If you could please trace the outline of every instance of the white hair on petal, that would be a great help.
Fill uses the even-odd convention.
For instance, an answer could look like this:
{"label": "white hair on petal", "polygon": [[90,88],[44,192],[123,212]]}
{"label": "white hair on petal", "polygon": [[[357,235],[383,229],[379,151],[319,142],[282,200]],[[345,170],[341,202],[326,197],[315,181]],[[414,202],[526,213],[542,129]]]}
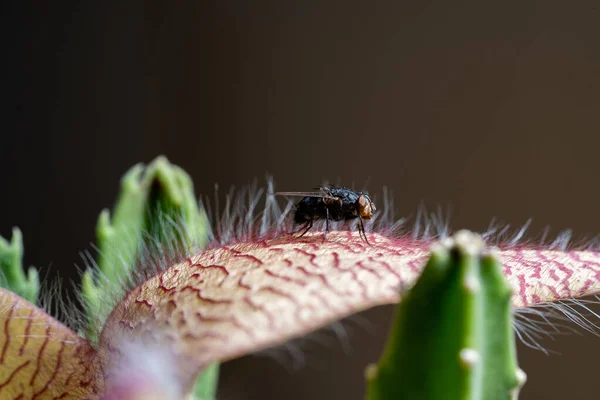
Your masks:
{"label": "white hair on petal", "polygon": [[[184,215],[168,215],[155,210],[159,214],[158,223],[147,232],[134,232],[131,228],[119,227],[119,234],[125,235],[130,242],[139,242],[136,260],[128,260],[119,248],[103,249],[111,259],[119,262],[117,268],[128,272],[114,282],[99,272],[96,257],[104,256],[96,246],[91,246],[97,253],[95,258],[89,250],[79,253],[84,264],[80,271],[93,270],[95,282],[103,287],[104,294],[101,301],[114,307],[131,289],[173,264],[202,251],[198,245],[182,239],[190,238],[190,228],[185,222]],[[208,247],[216,247],[245,240],[263,240],[288,234],[293,230],[292,217],[295,202],[274,196],[275,184],[273,177],[266,175],[266,187],[262,188],[255,182],[236,191],[232,186],[225,195],[224,201],[220,200],[219,188],[216,184],[213,203],[206,196],[199,203],[201,212],[206,214],[209,222]],[[590,306],[600,303],[598,298],[588,300],[571,300],[542,304],[515,311],[514,330],[523,343],[542,350],[541,341],[545,337],[581,329],[597,334],[598,330],[598,314],[590,314]],[[410,226],[408,217],[396,219],[392,193],[384,186],[381,195],[371,195],[378,208],[370,223],[365,224],[366,231],[430,242],[435,239],[447,237],[451,234],[449,212],[443,213],[439,205],[434,213],[428,212],[423,204],[419,206]],[[495,245],[501,248],[524,247],[564,250],[574,248],[593,250],[598,249],[598,238],[573,244],[571,230],[562,231],[553,239],[549,239],[549,228],[543,232],[538,242],[526,239],[531,219],[515,230],[511,230],[509,225],[499,223],[494,217],[485,233],[480,234],[488,245]],[[59,315],[71,327],[80,332],[86,328],[89,316],[79,309],[84,302],[80,295],[78,307],[75,301],[65,297],[59,280],[55,280],[50,284],[45,284],[41,293],[42,302],[53,315]],[[334,333],[345,348],[349,349],[349,335],[339,328],[347,325],[347,319],[339,325],[333,325],[327,328]],[[339,229],[345,222],[330,224],[332,230]],[[105,316],[98,316],[98,324],[94,329],[98,330]],[[348,229],[355,229],[352,223]],[[321,224],[315,224],[317,230]]]}
{"label": "white hair on petal", "polygon": [[555,336],[573,334],[581,335],[583,331],[600,337],[600,326],[598,322],[600,318],[599,313],[591,308],[600,304],[600,299],[597,295],[589,298],[577,299],[568,299],[542,303],[525,308],[520,308],[513,311],[514,318],[513,326],[517,335],[524,345],[542,351],[547,354],[555,352],[545,347],[541,342],[546,339],[555,340]]}

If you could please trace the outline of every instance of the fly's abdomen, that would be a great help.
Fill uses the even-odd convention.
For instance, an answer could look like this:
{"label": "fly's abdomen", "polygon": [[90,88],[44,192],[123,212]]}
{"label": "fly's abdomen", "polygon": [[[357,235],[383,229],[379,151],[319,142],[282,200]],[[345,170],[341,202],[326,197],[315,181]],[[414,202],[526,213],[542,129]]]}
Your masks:
{"label": "fly's abdomen", "polygon": [[325,206],[321,198],[306,197],[297,204],[296,210],[294,216],[294,223],[301,224],[313,220],[326,219],[326,213]]}
{"label": "fly's abdomen", "polygon": [[295,211],[294,218],[294,222],[297,224],[302,224],[313,219],[311,216],[303,212],[299,209]]}

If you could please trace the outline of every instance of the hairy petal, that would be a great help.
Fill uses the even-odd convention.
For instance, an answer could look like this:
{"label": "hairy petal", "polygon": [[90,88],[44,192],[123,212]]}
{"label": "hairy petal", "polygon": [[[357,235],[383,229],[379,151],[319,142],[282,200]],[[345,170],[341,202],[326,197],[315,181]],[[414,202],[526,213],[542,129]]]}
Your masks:
{"label": "hairy petal", "polygon": [[72,331],[34,305],[6,290],[0,288],[0,398],[15,399],[90,399],[97,398],[102,383],[91,367],[95,352],[86,342]]}
{"label": "hairy petal", "polygon": [[575,250],[567,251],[536,249],[527,249],[508,249],[501,252],[505,274],[515,288],[515,294],[513,298],[513,306],[521,308],[558,300],[576,298],[600,293],[600,253],[596,251],[579,251]]}
{"label": "hairy petal", "polygon": [[[109,371],[123,362],[119,343],[133,337],[160,344],[168,344],[180,361],[178,373],[183,386],[188,387],[196,374],[210,362],[226,360],[279,344],[292,338],[303,335],[356,312],[378,305],[399,302],[403,288],[412,285],[428,258],[430,241],[405,238],[390,238],[374,233],[368,234],[372,246],[366,245],[355,232],[336,232],[329,234],[325,242],[319,233],[299,239],[288,237],[258,242],[240,243],[206,251],[182,263],[176,264],[148,280],[128,294],[110,316],[101,335],[101,353]],[[513,299],[514,308],[526,307],[539,303],[600,293],[600,254],[592,251],[556,251],[507,248],[501,252],[506,276],[516,289]]]}

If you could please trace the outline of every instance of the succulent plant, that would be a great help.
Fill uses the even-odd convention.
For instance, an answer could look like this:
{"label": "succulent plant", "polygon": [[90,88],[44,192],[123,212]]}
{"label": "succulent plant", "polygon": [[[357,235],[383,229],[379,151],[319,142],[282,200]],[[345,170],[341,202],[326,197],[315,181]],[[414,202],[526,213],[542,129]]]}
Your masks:
{"label": "succulent plant", "polygon": [[526,375],[517,367],[512,325],[514,315],[522,309],[600,292],[600,254],[593,249],[568,249],[564,240],[547,247],[527,247],[516,241],[498,240],[462,231],[450,237],[444,229],[403,231],[389,216],[388,206],[367,232],[370,245],[366,244],[355,230],[330,232],[325,242],[317,231],[300,238],[288,234],[290,203],[282,210],[270,194],[274,190],[270,181],[263,207],[258,204],[265,192],[255,188],[227,198],[224,212],[210,217],[206,208],[196,202],[190,177],[161,156],[147,167],[136,166],[125,175],[112,219],[106,210],[100,216],[97,231],[98,256],[83,275],[81,294],[84,312],[83,325],[67,327],[35,305],[39,284],[34,270],[25,278],[20,261],[22,250],[18,234],[11,244],[0,242],[0,259],[5,277],[0,294],[3,321],[0,336],[0,395],[4,398],[143,399],[214,399],[220,362],[278,345],[376,305],[398,303],[396,317],[384,354],[376,365],[367,368],[368,399],[422,398],[427,399],[515,399]]}
{"label": "succulent plant", "polygon": [[368,400],[405,399],[516,399],[521,386],[525,383],[525,374],[517,365],[514,334],[512,330],[511,289],[502,272],[499,250],[486,250],[483,241],[479,236],[466,231],[460,231],[453,237],[433,246],[430,257],[414,287],[406,293],[397,308],[397,313],[387,348],[378,365],[369,366],[367,376],[369,380]]}

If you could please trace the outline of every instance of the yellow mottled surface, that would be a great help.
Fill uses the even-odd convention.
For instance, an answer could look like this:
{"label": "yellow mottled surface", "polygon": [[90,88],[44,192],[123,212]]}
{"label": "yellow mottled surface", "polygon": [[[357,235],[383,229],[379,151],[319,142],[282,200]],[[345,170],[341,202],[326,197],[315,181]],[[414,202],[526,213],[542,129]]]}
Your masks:
{"label": "yellow mottled surface", "polygon": [[98,397],[93,394],[97,389],[98,382],[91,379],[91,372],[87,367],[87,361],[93,353],[86,343],[70,330],[27,301],[1,288],[0,291],[0,399],[93,399]]}

